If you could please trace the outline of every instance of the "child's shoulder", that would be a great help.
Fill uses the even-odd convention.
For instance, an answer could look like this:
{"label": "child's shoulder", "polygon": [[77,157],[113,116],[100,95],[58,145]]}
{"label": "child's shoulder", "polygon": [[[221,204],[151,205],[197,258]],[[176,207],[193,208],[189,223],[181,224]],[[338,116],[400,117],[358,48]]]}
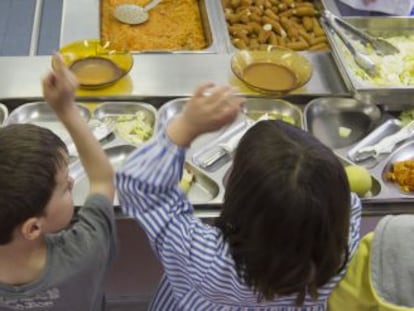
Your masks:
{"label": "child's shoulder", "polygon": [[55,253],[60,254],[64,257],[72,258],[94,256],[107,256],[111,253],[113,253],[116,246],[116,229],[114,211],[112,203],[107,197],[101,194],[90,194],[86,200],[84,205],[78,211],[74,217],[71,226],[65,230],[55,234],[47,236],[49,251]]}

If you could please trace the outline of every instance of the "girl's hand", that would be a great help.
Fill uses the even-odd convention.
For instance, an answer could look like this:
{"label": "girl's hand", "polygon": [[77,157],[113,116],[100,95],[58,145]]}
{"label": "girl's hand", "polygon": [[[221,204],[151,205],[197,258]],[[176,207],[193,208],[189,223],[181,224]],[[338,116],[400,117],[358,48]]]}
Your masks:
{"label": "girl's hand", "polygon": [[70,70],[66,66],[60,54],[56,54],[53,56],[53,60],[55,67],[54,71],[50,72],[43,80],[43,90],[44,98],[55,111],[57,114],[62,113],[68,109],[74,106],[75,93],[78,86],[78,83],[76,78]]}
{"label": "girl's hand", "polygon": [[[230,87],[216,87],[211,83],[207,83],[198,87],[193,96],[184,107],[183,111],[171,122],[167,129],[167,134],[174,143],[181,146],[188,146],[199,135],[208,132],[216,130],[229,123],[233,122],[239,113],[241,105],[244,101],[243,98],[236,96],[235,89]],[[211,94],[206,95],[207,91]]]}

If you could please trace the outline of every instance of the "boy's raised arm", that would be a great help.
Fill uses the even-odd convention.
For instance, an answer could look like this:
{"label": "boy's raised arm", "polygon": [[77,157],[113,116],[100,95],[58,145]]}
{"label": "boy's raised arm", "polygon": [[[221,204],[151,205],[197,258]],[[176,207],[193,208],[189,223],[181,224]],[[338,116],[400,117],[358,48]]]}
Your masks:
{"label": "boy's raised arm", "polygon": [[66,128],[71,136],[76,146],[81,161],[88,177],[90,184],[90,193],[99,193],[107,196],[111,202],[114,196],[114,187],[113,180],[114,174],[112,166],[97,140],[93,135],[84,119],[81,116],[75,103],[75,93],[78,86],[78,82],[74,76],[65,65],[60,54],[54,55],[55,70],[47,75],[43,80],[43,89],[44,97]]}

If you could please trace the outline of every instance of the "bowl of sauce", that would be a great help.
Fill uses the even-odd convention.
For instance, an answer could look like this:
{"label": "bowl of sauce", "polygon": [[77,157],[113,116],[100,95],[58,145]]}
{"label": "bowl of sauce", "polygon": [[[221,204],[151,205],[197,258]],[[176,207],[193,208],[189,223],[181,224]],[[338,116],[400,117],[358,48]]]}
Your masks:
{"label": "bowl of sauce", "polygon": [[[59,50],[67,66],[74,74],[78,80],[81,87],[90,89],[107,87],[115,83],[129,73],[133,65],[133,56],[127,51],[122,51],[112,48],[110,42],[103,42],[94,39],[92,40],[82,40],[71,43],[63,47]],[[51,66],[54,66],[53,61]]]}
{"label": "bowl of sauce", "polygon": [[252,51],[242,50],[233,55],[231,62],[231,67],[234,74],[249,87],[260,92],[280,94],[287,93],[304,86],[310,79],[312,75],[312,65],[304,56],[294,51],[283,48],[274,47],[266,51]]}

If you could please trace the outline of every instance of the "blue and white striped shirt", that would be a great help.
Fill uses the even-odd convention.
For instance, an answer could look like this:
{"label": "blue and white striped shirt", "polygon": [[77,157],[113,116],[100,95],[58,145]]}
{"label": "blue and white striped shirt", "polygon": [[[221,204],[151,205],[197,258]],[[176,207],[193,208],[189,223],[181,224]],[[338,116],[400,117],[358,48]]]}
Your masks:
{"label": "blue and white striped shirt", "polygon": [[[131,154],[122,168],[117,172],[116,181],[120,203],[124,212],[138,221],[147,234],[153,248],[164,266],[165,274],[152,303],[151,310],[264,310],[291,311],[303,310],[310,311],[326,310],[327,297],[345,272],[336,276],[327,284],[319,289],[319,298],[315,301],[310,297],[306,297],[303,307],[295,307],[296,295],[279,297],[273,301],[257,302],[257,297],[253,292],[237,274],[228,244],[224,241],[222,233],[218,228],[206,224],[193,215],[193,207],[178,186],[182,173],[186,150],[177,146],[169,140],[166,133],[161,131],[151,140]],[[361,204],[357,196],[352,195],[352,214],[349,243],[350,255],[354,253],[359,241],[359,232],[361,212]]]}

